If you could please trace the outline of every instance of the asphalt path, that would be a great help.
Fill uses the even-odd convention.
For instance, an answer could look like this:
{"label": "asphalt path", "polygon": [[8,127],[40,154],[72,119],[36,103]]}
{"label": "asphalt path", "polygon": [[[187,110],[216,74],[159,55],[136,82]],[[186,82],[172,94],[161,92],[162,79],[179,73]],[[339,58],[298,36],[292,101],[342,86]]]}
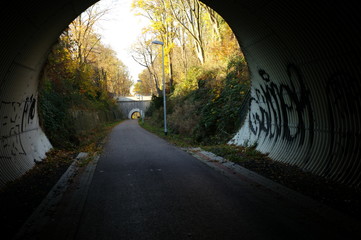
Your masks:
{"label": "asphalt path", "polygon": [[[296,203],[282,198],[256,185],[221,174],[189,154],[141,128],[136,121],[128,120],[115,127],[109,136],[104,151],[101,155],[94,172],[84,204],[71,237],[66,239],[103,240],[107,239],[162,240],[205,239],[210,240],[257,239],[308,239],[354,239],[346,230],[330,223],[325,219],[304,208]],[[56,236],[47,236],[47,239],[56,239]]]}

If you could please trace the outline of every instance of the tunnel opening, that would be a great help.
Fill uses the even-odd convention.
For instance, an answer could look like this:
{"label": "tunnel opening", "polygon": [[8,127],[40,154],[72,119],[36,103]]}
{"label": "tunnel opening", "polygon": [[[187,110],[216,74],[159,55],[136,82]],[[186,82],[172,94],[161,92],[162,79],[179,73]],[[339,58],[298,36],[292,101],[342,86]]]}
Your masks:
{"label": "tunnel opening", "polygon": [[[252,83],[247,115],[243,125],[231,142],[237,145],[257,145],[257,149],[276,160],[296,165],[306,170],[352,186],[359,186],[361,181],[360,168],[360,105],[360,39],[357,24],[359,17],[352,3],[348,3],[339,8],[331,4],[326,10],[323,4],[306,1],[299,3],[283,3],[279,1],[251,3],[247,1],[232,2],[225,4],[204,0],[203,2],[219,12],[231,27],[241,46],[250,71]],[[0,93],[1,99],[1,185],[20,176],[34,165],[34,161],[40,161],[52,146],[39,125],[38,110],[36,106],[38,101],[37,82],[50,47],[69,22],[96,1],[85,1],[81,2],[63,1],[51,6],[40,0],[36,11],[29,3],[9,5],[6,9],[19,9],[19,15],[11,10],[2,14],[3,31],[10,34],[3,34],[1,45],[2,56]],[[280,24],[285,21],[289,24]]]}
{"label": "tunnel opening", "polygon": [[141,117],[141,113],[137,111],[135,112],[131,115],[131,119],[135,120],[136,119],[140,119]]}
{"label": "tunnel opening", "polygon": [[[236,1],[220,2],[204,0],[203,2],[210,6],[222,15],[232,29],[242,49],[250,73],[251,89],[244,92],[245,104],[241,105],[243,116],[238,116],[242,123],[235,136],[231,136],[230,144],[249,146],[269,155],[273,160],[297,166],[306,172],[311,172],[351,187],[359,188],[361,181],[361,118],[361,61],[360,57],[361,43],[359,26],[360,18],[355,3],[326,3],[311,1],[294,2],[272,1]],[[38,114],[39,92],[37,87],[50,49],[58,37],[72,20],[96,1],[59,1],[52,3],[42,0],[19,3],[11,3],[3,8],[0,17],[3,24],[0,45],[0,141],[0,187],[21,176],[44,158],[52,145],[42,128]],[[195,84],[207,90],[207,82],[201,81]],[[209,131],[214,131],[213,127],[204,121],[205,128]],[[212,78],[212,72],[208,72],[201,77]],[[179,110],[177,118],[181,119],[185,115]],[[182,124],[182,129],[193,125]],[[87,113],[76,111],[77,116]],[[90,118],[95,119],[99,117],[91,114]],[[195,106],[188,102],[190,109]],[[214,114],[210,110],[209,119]],[[157,66],[161,64],[158,56]],[[153,89],[151,93],[158,92]]]}

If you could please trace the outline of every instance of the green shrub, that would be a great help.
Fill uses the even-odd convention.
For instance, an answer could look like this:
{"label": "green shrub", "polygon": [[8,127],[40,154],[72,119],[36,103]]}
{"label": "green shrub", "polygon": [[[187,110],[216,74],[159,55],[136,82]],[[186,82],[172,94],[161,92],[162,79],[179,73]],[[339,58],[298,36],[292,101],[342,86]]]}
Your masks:
{"label": "green shrub", "polygon": [[243,58],[239,56],[236,56],[230,60],[227,70],[228,72],[226,77],[219,89],[213,87],[208,90],[213,90],[212,100],[203,105],[201,112],[201,117],[194,132],[195,138],[198,142],[219,143],[223,143],[229,141],[235,132],[240,128],[241,122],[240,112],[243,101],[250,87],[250,83],[246,64]]}
{"label": "green shrub", "polygon": [[[188,79],[182,85],[177,85],[175,93],[167,98],[167,120],[169,131],[175,134],[179,134],[185,136],[191,136],[196,143],[216,144],[228,142],[241,125],[241,107],[250,87],[250,83],[249,79],[247,66],[242,56],[236,55],[230,59],[227,68],[223,71],[220,69],[212,69],[192,68],[188,75]],[[150,123],[158,127],[163,126],[163,97],[154,97],[148,113]],[[189,88],[185,87],[187,81],[191,83]]]}
{"label": "green shrub", "polygon": [[43,129],[54,146],[55,147],[66,148],[70,148],[77,143],[76,139],[74,135],[74,130],[71,126],[73,125],[71,117],[68,110],[70,106],[68,98],[67,100],[64,96],[58,92],[56,92],[50,84],[45,88],[41,88],[39,94],[39,98],[38,107],[39,111],[40,123]]}
{"label": "green shrub", "polygon": [[199,101],[197,102],[193,100],[195,99],[191,99],[187,98],[189,99],[181,99],[184,101],[178,101],[176,102],[180,104],[174,104],[173,102],[172,112],[173,113],[169,114],[168,121],[168,125],[170,129],[173,133],[184,135],[188,135],[193,133],[193,131],[199,120],[200,115],[198,111],[200,103]]}

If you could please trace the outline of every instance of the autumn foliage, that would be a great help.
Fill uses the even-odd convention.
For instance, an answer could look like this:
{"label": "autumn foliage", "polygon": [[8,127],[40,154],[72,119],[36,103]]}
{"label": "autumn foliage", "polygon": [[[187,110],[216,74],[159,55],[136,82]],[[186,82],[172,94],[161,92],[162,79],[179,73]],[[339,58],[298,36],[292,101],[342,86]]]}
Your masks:
{"label": "autumn foliage", "polygon": [[50,139],[53,145],[63,147],[70,147],[79,143],[78,133],[74,127],[74,119],[72,115],[76,111],[99,112],[112,112],[108,115],[118,116],[120,114],[117,109],[113,96],[116,95],[128,95],[130,87],[132,83],[126,67],[116,56],[114,51],[101,43],[101,38],[94,30],[94,24],[102,15],[106,13],[106,10],[100,10],[94,5],[73,21],[66,30],[62,33],[57,42],[52,48],[44,68],[39,87],[39,113],[42,127],[45,131]]}
{"label": "autumn foliage", "polygon": [[[149,27],[143,30],[145,35],[140,38],[141,45],[151,50],[140,52],[135,47],[134,52],[136,56],[149,57],[148,53],[152,54],[153,61],[148,62],[148,68],[138,77],[143,81],[137,86],[139,91],[145,93],[158,93],[160,83],[162,62],[159,47],[151,46],[152,40],[159,40],[164,42],[165,56],[165,63],[168,125],[171,133],[192,137],[195,142],[224,142],[230,139],[240,126],[242,121],[241,110],[243,102],[247,97],[250,86],[247,64],[234,34],[224,19],[212,9],[197,0],[134,0],[133,7],[138,15],[148,18],[151,23]],[[148,121],[160,127],[163,125],[163,107],[158,99],[162,99],[162,94],[157,95],[148,114]]]}

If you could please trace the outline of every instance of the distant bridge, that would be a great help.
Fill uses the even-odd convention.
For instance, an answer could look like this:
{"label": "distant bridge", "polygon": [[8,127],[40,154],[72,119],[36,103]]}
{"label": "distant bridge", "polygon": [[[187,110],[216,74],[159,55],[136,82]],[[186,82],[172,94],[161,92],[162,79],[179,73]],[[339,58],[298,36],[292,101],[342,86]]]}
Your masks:
{"label": "distant bridge", "polygon": [[128,97],[116,97],[119,108],[124,116],[130,118],[128,119],[132,119],[133,114],[138,113],[141,115],[139,116],[144,116],[145,112],[146,112],[150,105],[151,100],[151,96],[140,96],[134,97],[130,96]]}

